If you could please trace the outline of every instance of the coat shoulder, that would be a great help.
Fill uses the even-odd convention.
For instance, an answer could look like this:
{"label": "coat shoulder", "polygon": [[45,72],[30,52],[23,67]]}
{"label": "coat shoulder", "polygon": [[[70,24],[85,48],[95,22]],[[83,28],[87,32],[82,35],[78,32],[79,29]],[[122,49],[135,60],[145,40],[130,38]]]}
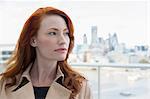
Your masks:
{"label": "coat shoulder", "polygon": [[78,96],[79,98],[77,99],[93,99],[92,96],[91,88],[89,84],[88,80],[84,80],[82,84],[82,87],[80,92]]}

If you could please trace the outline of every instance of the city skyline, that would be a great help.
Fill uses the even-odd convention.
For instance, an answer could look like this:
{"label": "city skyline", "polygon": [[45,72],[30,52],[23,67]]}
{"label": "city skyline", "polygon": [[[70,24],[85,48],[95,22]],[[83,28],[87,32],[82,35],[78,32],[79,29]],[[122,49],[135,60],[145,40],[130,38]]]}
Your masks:
{"label": "city skyline", "polygon": [[[88,44],[91,40],[91,26],[94,26],[93,25],[98,27],[98,37],[101,37],[105,39],[109,37],[107,35],[116,33],[118,37],[119,42],[127,44],[127,46],[142,45],[146,45],[150,46],[150,41],[148,37],[150,37],[150,30],[148,27],[150,24],[150,20],[149,18],[150,14],[149,12],[150,8],[150,4],[147,0],[141,1],[116,1],[114,0],[114,2],[110,1],[82,1],[84,0],[78,1],[68,1],[66,0],[63,2],[59,0],[56,0],[56,2],[44,1],[42,3],[39,1],[35,2],[34,0],[28,1],[19,1],[21,2],[16,1],[8,2],[9,0],[1,2],[0,3],[0,9],[1,7],[0,16],[0,22],[1,20],[0,29],[0,44],[7,44],[11,43],[15,44],[16,43],[23,25],[28,17],[30,16],[30,14],[34,12],[37,8],[49,5],[52,6],[62,9],[64,11],[71,17],[75,27],[75,43],[78,44],[78,42],[83,42],[82,39],[83,35],[86,34],[88,39]],[[11,12],[7,13],[6,14],[11,8]],[[14,20],[15,17],[18,20]]]}

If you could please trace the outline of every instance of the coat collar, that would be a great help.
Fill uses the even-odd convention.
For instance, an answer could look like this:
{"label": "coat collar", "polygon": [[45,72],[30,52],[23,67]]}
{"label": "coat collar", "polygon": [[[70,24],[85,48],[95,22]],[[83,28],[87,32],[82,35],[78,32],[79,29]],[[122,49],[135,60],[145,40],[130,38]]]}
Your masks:
{"label": "coat collar", "polygon": [[[29,81],[27,82],[31,82],[30,73],[30,69],[31,71],[32,65],[34,63],[31,63],[25,71],[24,71],[22,75],[20,74],[16,76],[17,80],[18,83],[16,85],[17,87],[20,86],[20,83],[21,85],[24,80],[25,79]],[[56,76],[57,77],[53,80],[56,81],[60,79],[62,80],[58,82],[63,82],[64,80],[64,75],[60,68],[59,64],[58,66]]]}
{"label": "coat collar", "polygon": [[[51,85],[49,89],[47,94],[46,99],[50,99],[50,97],[56,97],[52,99],[69,99],[71,92],[72,91],[68,89],[63,86],[62,86],[60,82],[63,82],[64,80],[64,75],[60,68],[60,66],[58,66],[56,77],[52,84]],[[24,91],[28,90],[29,91],[31,95],[29,95],[34,97],[33,87],[31,81],[29,72],[30,72],[32,65],[31,63],[25,71],[24,71],[22,75],[20,75],[20,81],[19,78],[19,76],[15,78],[17,78],[18,81],[19,80],[17,84],[15,88],[14,87],[12,91],[16,93],[23,93],[24,95],[29,94]]]}

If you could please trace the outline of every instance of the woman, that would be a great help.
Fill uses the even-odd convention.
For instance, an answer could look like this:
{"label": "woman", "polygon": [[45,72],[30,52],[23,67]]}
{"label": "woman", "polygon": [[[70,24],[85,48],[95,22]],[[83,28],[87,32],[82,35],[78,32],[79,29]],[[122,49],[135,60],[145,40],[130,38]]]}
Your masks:
{"label": "woman", "polygon": [[0,98],[5,99],[92,99],[90,89],[87,84],[87,80],[82,76],[76,72],[69,66],[67,62],[68,56],[72,49],[74,44],[73,25],[69,17],[64,12],[52,7],[48,7],[44,8],[40,8],[33,13],[25,23],[23,28],[19,39],[14,52],[11,58],[7,63],[8,69],[2,74],[2,78],[0,82]]}

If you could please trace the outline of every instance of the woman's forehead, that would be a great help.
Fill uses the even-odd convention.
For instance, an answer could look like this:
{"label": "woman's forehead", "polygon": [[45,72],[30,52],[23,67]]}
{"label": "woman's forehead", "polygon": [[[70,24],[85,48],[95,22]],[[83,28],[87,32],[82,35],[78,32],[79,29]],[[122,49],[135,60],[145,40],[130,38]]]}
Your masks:
{"label": "woman's forehead", "polygon": [[61,16],[57,15],[46,15],[48,16],[44,16],[41,21],[40,26],[38,30],[38,33],[45,33],[49,31],[50,30],[65,31],[69,31],[69,30],[65,21]]}
{"label": "woman's forehead", "polygon": [[48,16],[44,16],[41,21],[40,25],[41,27],[50,28],[61,28],[66,29],[67,27],[65,20],[60,16],[58,15],[46,15]]}

